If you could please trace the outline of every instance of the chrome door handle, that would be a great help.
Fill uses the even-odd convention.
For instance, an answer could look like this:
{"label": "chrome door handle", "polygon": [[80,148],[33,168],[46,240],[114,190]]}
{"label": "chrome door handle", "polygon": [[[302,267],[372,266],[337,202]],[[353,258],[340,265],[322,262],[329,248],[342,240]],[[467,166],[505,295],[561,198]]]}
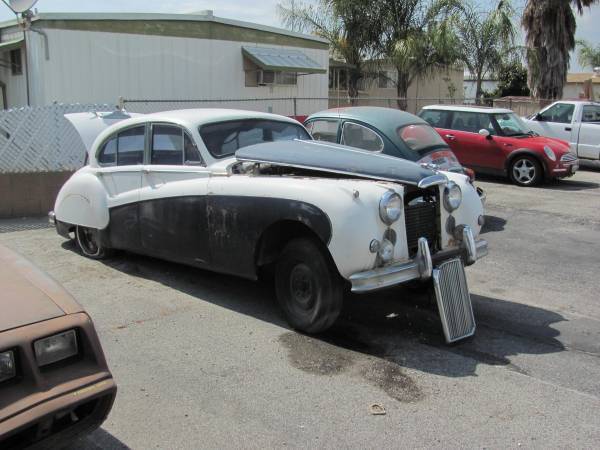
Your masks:
{"label": "chrome door handle", "polygon": [[454,140],[456,139],[454,135],[450,134],[446,134],[445,137],[450,140]]}

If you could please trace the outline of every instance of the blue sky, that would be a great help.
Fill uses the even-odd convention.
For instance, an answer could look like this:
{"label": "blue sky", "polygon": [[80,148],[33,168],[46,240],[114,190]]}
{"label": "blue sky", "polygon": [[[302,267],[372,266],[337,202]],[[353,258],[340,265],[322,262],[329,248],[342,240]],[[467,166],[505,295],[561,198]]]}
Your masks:
{"label": "blue sky", "polygon": [[[211,0],[39,0],[35,7],[41,12],[151,12],[174,13],[189,13],[212,8],[216,16],[253,22],[273,26],[280,26],[280,22],[276,12],[276,5],[282,0],[221,0],[217,1]],[[577,38],[584,39],[596,45],[600,42],[600,5],[585,10],[583,17],[577,16]],[[0,4],[0,20],[7,20],[14,17],[8,8]],[[571,57],[571,71],[582,71],[577,63],[576,58]],[[518,10],[522,10],[525,0],[514,0],[513,3]],[[485,0],[478,0],[482,7],[495,4],[495,1]]]}

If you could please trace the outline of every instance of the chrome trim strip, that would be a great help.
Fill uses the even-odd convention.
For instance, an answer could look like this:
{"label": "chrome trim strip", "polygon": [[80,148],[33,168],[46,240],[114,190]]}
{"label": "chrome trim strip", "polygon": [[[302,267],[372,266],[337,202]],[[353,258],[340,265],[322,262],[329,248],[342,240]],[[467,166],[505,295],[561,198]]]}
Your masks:
{"label": "chrome trim strip", "polygon": [[423,189],[428,188],[432,186],[438,185],[445,184],[448,182],[448,178],[445,176],[440,174],[436,174],[422,179],[418,182],[418,188],[422,188]]}

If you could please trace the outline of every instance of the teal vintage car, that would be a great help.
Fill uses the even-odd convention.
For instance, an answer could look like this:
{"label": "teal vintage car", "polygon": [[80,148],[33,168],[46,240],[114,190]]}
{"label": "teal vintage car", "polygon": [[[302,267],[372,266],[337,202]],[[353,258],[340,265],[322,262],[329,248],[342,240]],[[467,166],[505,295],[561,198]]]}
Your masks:
{"label": "teal vintage car", "polygon": [[397,157],[408,160],[434,166],[441,170],[464,173],[472,175],[468,169],[463,168],[450,148],[434,129],[424,120],[412,114],[399,110],[381,107],[340,107],[319,112],[311,115],[305,120],[304,124],[315,140],[321,140],[345,145]]}

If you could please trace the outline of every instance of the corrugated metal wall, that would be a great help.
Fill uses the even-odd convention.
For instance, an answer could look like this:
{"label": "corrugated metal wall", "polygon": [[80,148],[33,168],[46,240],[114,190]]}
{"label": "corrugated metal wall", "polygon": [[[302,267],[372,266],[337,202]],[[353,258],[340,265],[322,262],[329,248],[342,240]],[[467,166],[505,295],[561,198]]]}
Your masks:
{"label": "corrugated metal wall", "polygon": [[[253,44],[230,41],[133,34],[47,29],[50,59],[44,60],[43,37],[31,32],[29,38],[32,58],[35,53],[40,66],[31,77],[32,92],[36,92],[34,104],[41,105],[57,101],[67,103],[76,102],[91,103],[112,101],[116,103],[119,96],[132,99],[247,98],[290,97],[327,97],[328,74],[317,74],[298,77],[298,86],[245,87],[241,46]],[[301,50],[324,67],[328,67],[328,51],[324,49],[306,49]]]}

